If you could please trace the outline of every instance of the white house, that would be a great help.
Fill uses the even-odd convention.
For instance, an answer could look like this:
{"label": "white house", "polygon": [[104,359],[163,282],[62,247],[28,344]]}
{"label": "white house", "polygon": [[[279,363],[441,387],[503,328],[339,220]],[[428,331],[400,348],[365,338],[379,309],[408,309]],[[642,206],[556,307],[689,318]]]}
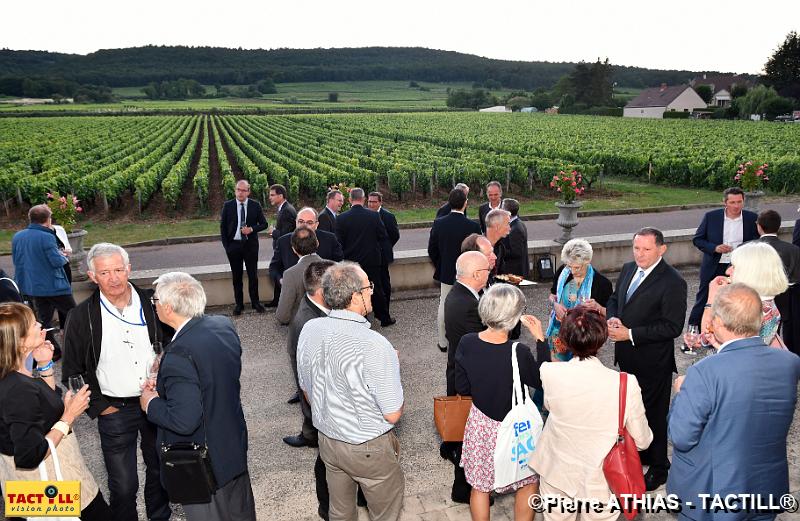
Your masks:
{"label": "white house", "polygon": [[702,85],[707,85],[711,90],[713,94],[709,106],[724,108],[730,106],[732,99],[732,91],[735,86],[742,86],[748,88],[752,88],[753,84],[745,75],[721,74],[710,74],[705,73],[693,79],[690,84],[694,89]]}
{"label": "white house", "polygon": [[479,112],[483,112],[500,113],[512,112],[512,110],[504,106],[492,106],[494,107],[490,107],[484,108],[479,110]]}
{"label": "white house", "polygon": [[669,87],[665,84],[658,88],[646,89],[624,107],[623,117],[658,118],[663,118],[664,112],[690,112],[694,110],[708,107],[702,99],[691,86],[685,85]]}

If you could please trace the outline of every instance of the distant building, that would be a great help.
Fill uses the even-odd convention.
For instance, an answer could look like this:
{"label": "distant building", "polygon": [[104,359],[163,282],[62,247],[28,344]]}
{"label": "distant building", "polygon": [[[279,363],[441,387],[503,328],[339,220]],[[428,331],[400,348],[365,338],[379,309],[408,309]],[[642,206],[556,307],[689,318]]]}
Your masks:
{"label": "distant building", "polygon": [[743,86],[749,88],[753,88],[753,82],[743,75],[721,74],[709,74],[705,73],[691,80],[690,85],[695,89],[701,85],[709,85],[713,94],[709,106],[725,108],[730,106],[732,99],[732,91],[735,86]]}
{"label": "distant building", "polygon": [[664,112],[691,112],[696,109],[706,108],[706,104],[693,88],[687,85],[673,86],[669,87],[663,83],[661,87],[646,89],[624,107],[623,117],[656,118],[663,118]]}
{"label": "distant building", "polygon": [[491,107],[485,108],[479,110],[479,112],[503,113],[509,112],[508,113],[512,112],[512,110],[511,109],[504,106],[495,106]]}
{"label": "distant building", "polygon": [[538,112],[538,109],[535,107],[523,107],[520,111],[520,112],[527,113],[533,113]]}

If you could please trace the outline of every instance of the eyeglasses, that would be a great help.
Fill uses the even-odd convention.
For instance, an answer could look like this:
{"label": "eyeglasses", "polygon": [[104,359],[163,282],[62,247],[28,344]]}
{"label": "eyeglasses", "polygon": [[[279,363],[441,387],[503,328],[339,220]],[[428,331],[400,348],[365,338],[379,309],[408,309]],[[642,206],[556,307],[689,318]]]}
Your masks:
{"label": "eyeglasses", "polygon": [[296,224],[299,226],[307,225],[310,226],[317,222],[316,220],[309,220],[307,221],[298,219],[297,221],[296,219]]}
{"label": "eyeglasses", "polygon": [[157,302],[160,300],[160,299],[153,296],[149,298],[152,305],[153,306],[155,307]]}
{"label": "eyeglasses", "polygon": [[374,292],[374,282],[370,281],[368,286],[363,287],[358,291],[363,291],[368,289],[371,291],[369,292]]}
{"label": "eyeglasses", "polygon": [[481,269],[478,269],[474,270],[474,274],[478,274],[480,272],[485,271],[489,272],[492,270],[489,268],[485,268]]}

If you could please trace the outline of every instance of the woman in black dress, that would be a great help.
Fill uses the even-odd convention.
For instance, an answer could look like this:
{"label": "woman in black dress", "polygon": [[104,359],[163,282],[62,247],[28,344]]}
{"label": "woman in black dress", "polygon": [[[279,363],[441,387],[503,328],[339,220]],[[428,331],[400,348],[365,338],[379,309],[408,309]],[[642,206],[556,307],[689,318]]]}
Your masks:
{"label": "woman in black dress", "polygon": [[64,480],[77,480],[81,482],[81,520],[111,520],[112,514],[82,458],[75,435],[71,431],[71,425],[88,407],[90,393],[86,384],[76,393],[67,391],[62,401],[60,390],[56,388],[53,361],[53,347],[45,338],[45,334],[30,308],[20,303],[0,303],[0,476],[3,480],[40,481],[39,465],[44,462],[48,477],[55,480],[55,470],[48,440],[56,447]]}

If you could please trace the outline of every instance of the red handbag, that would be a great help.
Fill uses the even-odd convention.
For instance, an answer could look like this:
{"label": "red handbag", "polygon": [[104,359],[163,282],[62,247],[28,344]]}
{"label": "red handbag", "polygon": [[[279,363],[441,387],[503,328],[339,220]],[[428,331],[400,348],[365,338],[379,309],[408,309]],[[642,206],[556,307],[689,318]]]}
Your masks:
{"label": "red handbag", "polygon": [[[631,521],[638,514],[639,508],[630,500],[632,495],[640,499],[646,492],[642,467],[638,451],[634,441],[624,426],[627,384],[627,373],[620,371],[619,411],[618,432],[617,440],[604,460],[603,467],[604,474],[610,489],[617,497],[621,508],[626,518]],[[622,493],[628,497],[626,504],[626,498],[621,497]]]}

